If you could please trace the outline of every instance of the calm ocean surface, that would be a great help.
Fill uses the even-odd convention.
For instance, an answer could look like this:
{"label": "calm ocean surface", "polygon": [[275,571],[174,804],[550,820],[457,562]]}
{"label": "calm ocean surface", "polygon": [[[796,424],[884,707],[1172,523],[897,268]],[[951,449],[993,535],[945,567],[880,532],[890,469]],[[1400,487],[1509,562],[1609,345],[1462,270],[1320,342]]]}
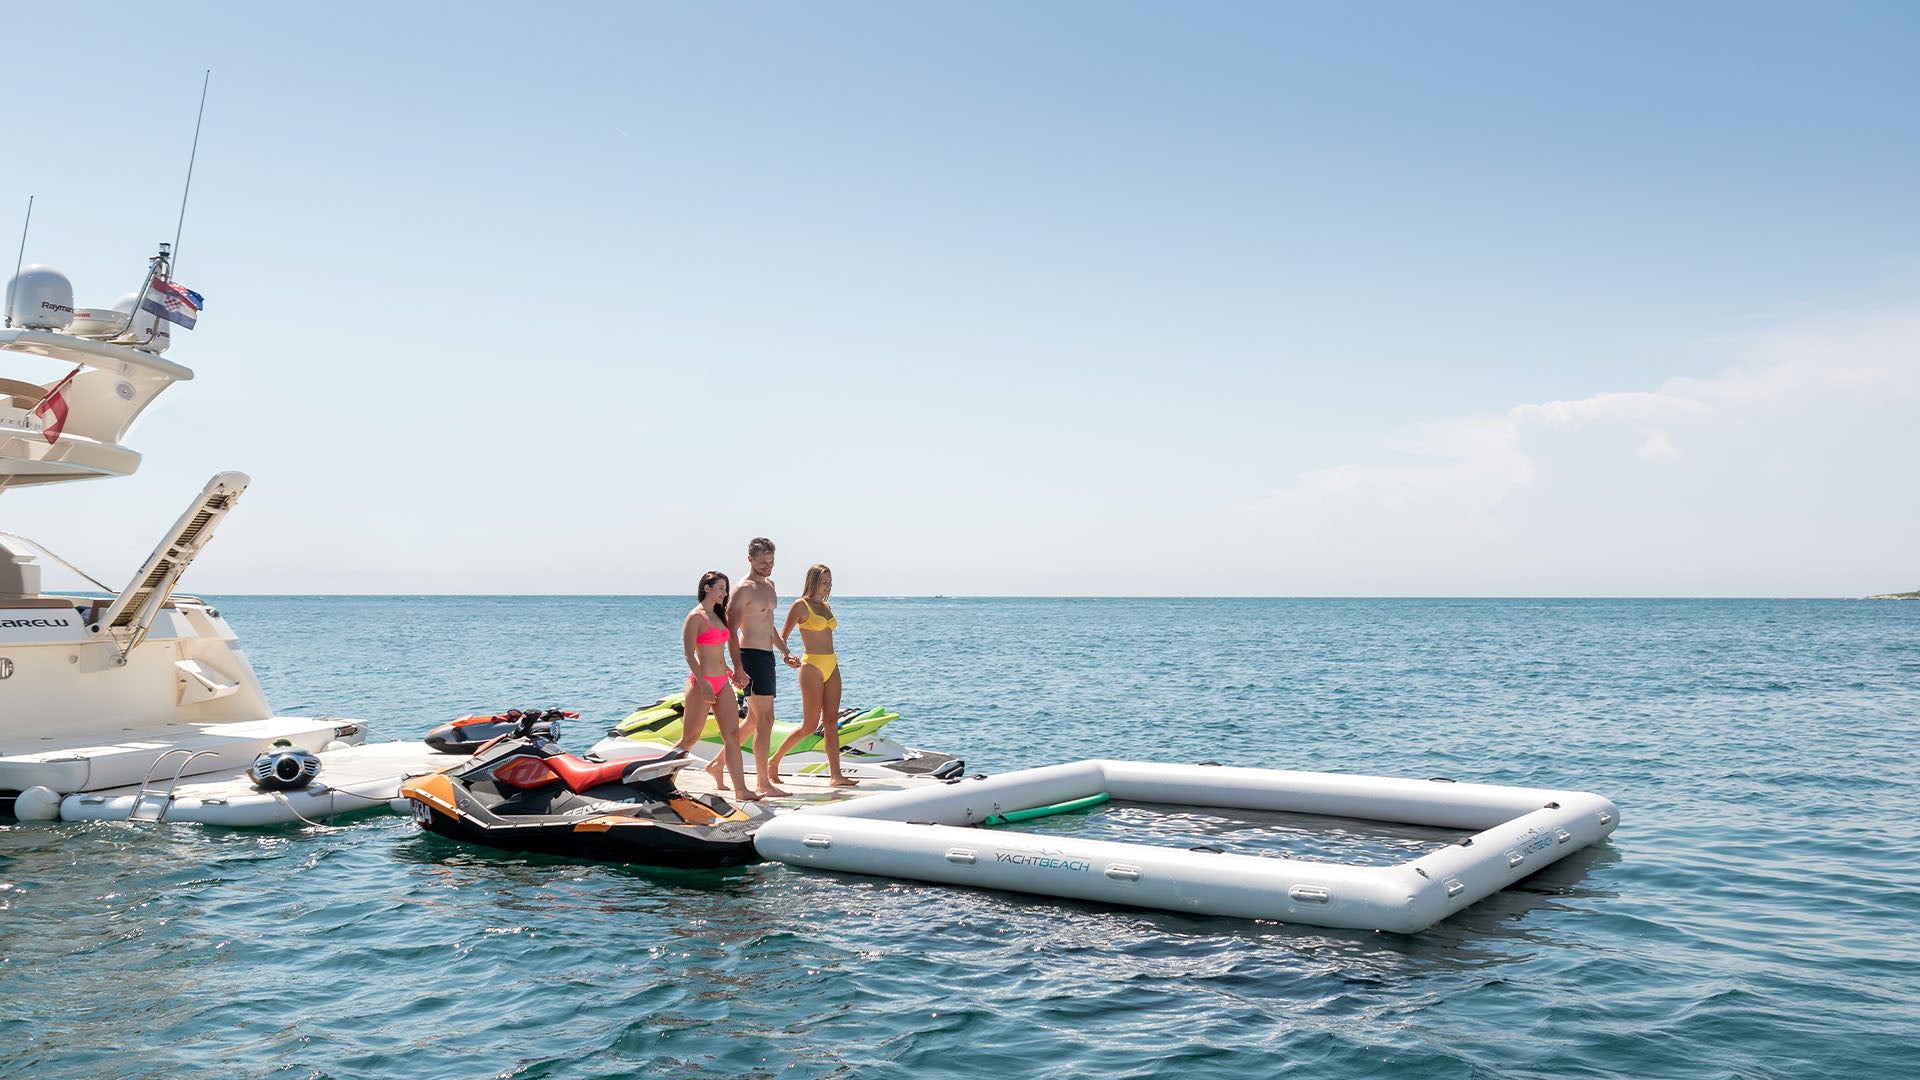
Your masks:
{"label": "calm ocean surface", "polygon": [[[1623,813],[1616,835],[1415,938],[1200,918],[814,873],[768,864],[715,872],[670,872],[487,853],[427,836],[400,815],[364,818],[338,829],[223,831],[191,826],[0,824],[0,1076],[36,1077],[967,1077],[1899,1077],[1920,1070],[1920,603],[1820,601],[1520,600],[844,600],[837,603],[848,705],[897,707],[902,742],[964,754],[970,771],[994,772],[1101,755],[1573,787],[1612,797]],[[233,598],[220,600],[281,713],[356,716],[403,738],[464,712],[553,704],[584,713],[563,738],[573,748],[679,681],[678,621],[691,601],[675,598]],[[1244,850],[1320,852],[1332,844],[1287,826],[1125,806],[1044,827]],[[1385,830],[1340,857],[1385,857],[1419,837]]]}

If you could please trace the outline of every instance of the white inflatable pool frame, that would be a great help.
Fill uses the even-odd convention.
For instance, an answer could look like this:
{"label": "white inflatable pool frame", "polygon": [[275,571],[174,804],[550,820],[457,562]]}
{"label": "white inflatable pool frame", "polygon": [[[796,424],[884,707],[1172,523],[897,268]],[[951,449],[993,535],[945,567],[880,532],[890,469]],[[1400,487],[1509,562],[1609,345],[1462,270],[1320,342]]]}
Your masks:
{"label": "white inflatable pool frame", "polygon": [[[1611,801],[1590,793],[1445,781],[1218,766],[1090,760],[895,792],[785,814],[761,826],[754,841],[760,855],[792,865],[1193,913],[1413,934],[1611,834],[1619,815]],[[1133,802],[1299,813],[1477,831],[1471,836],[1396,866],[1365,866],[1173,848],[976,827],[989,816],[1057,804],[1101,793]]]}

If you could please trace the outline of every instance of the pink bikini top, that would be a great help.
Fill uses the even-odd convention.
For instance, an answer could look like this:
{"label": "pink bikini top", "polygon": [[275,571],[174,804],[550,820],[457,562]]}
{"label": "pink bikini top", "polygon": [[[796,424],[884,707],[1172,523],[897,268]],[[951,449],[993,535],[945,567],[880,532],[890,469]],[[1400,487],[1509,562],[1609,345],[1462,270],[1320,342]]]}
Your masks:
{"label": "pink bikini top", "polygon": [[699,632],[696,638],[696,644],[700,646],[712,646],[726,643],[730,638],[730,631],[724,627],[714,627],[710,626],[709,629]]}

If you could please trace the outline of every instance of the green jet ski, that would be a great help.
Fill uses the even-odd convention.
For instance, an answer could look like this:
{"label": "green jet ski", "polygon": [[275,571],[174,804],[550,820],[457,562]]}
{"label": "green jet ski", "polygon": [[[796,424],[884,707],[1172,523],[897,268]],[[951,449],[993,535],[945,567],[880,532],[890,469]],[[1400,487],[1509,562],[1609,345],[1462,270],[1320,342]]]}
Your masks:
{"label": "green jet ski", "polygon": [[[955,756],[906,747],[882,733],[882,729],[900,715],[882,706],[865,710],[843,709],[837,718],[843,773],[851,779],[925,777],[941,781],[962,775],[965,761]],[[659,748],[676,746],[683,733],[685,691],[670,694],[649,705],[641,706],[609,730],[607,737],[594,745],[589,754],[610,761],[659,752]],[[817,732],[803,739],[781,760],[781,775],[824,776],[828,769],[822,736]],[[707,763],[723,749],[716,721],[709,715],[701,740],[692,750],[692,755]],[[769,749],[776,749],[801,725],[797,722],[775,721]],[[743,743],[746,770],[753,771],[753,738],[749,732]],[[740,717],[745,718],[745,698],[740,698]]]}

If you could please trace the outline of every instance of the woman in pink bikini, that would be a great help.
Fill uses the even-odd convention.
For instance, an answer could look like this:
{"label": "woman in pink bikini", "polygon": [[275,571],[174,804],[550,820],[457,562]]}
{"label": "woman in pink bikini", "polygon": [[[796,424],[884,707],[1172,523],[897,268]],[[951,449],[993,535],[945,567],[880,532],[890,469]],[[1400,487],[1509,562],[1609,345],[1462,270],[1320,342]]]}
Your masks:
{"label": "woman in pink bikini", "polygon": [[689,751],[700,741],[710,712],[722,738],[723,748],[707,769],[717,788],[724,786],[725,769],[732,769],[736,800],[750,802],[757,798],[745,786],[737,701],[726,659],[731,635],[725,619],[731,581],[722,571],[709,571],[700,578],[697,590],[697,602],[683,621],[683,649],[690,672],[684,707],[683,732],[676,748]]}

